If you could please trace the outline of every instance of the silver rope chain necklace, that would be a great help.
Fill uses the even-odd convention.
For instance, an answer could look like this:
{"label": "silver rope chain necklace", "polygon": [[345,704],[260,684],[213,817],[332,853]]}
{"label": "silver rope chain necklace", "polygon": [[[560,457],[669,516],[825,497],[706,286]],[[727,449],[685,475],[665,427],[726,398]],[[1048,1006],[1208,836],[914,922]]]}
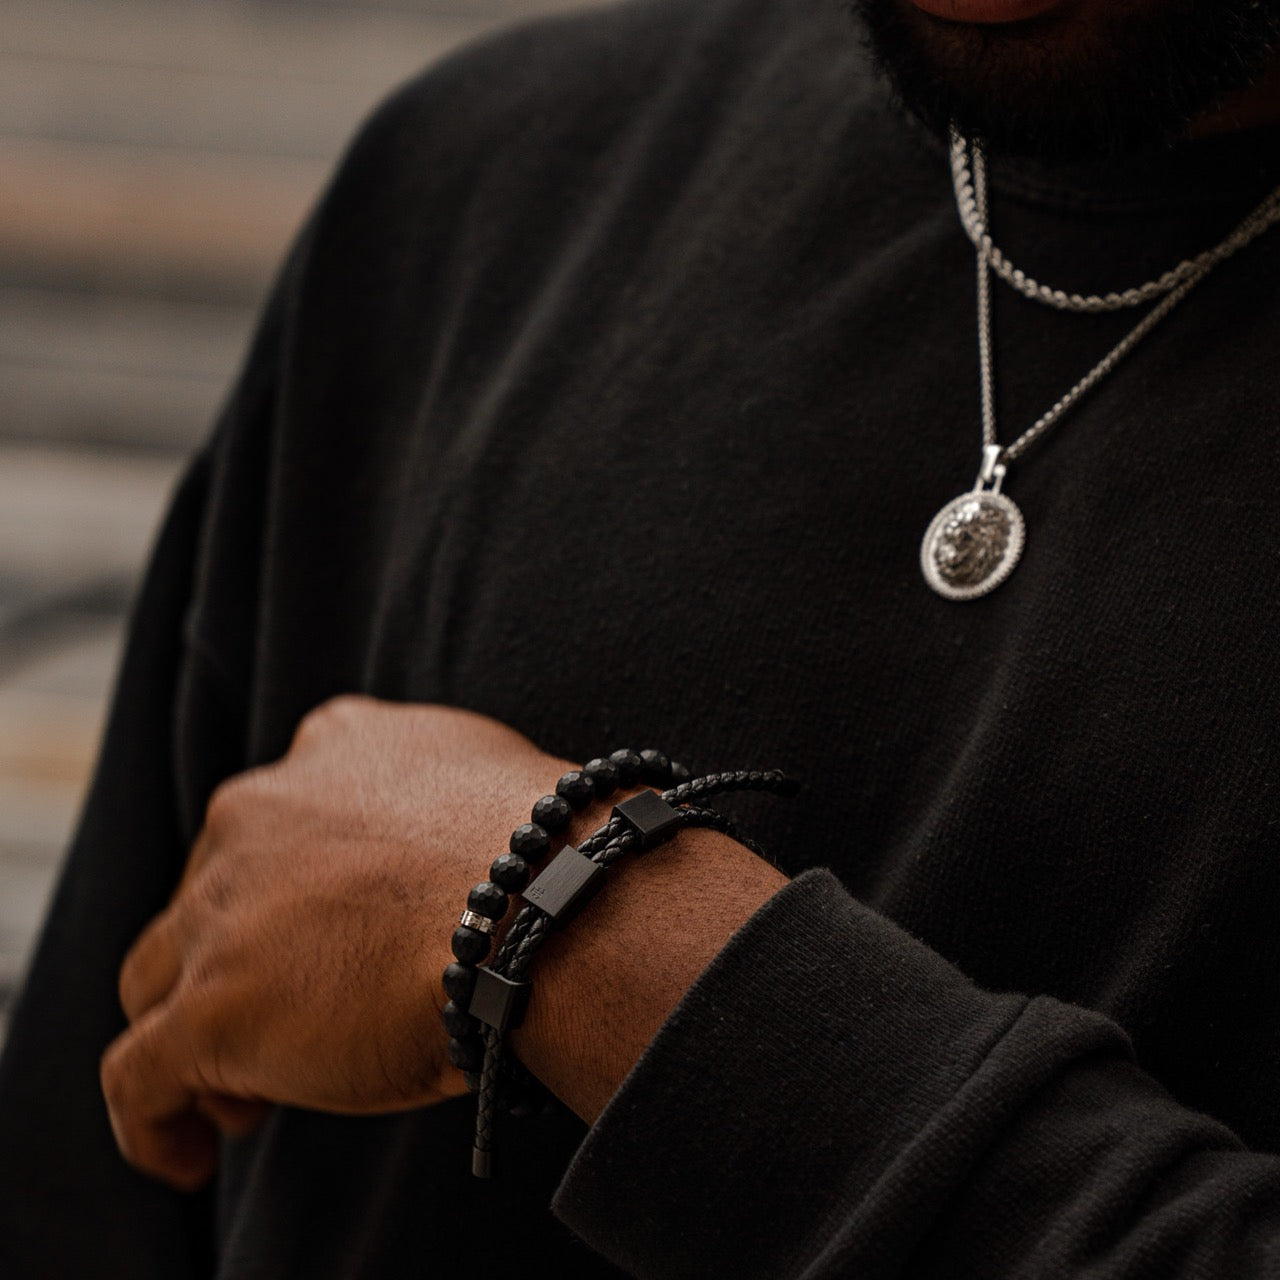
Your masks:
{"label": "silver rope chain necklace", "polygon": [[[982,414],[982,462],[975,488],[946,504],[930,524],[921,545],[921,566],[925,579],[936,592],[953,601],[982,597],[1005,581],[1018,562],[1025,542],[1025,522],[1019,508],[1002,490],[1008,464],[1019,459],[1035,441],[1045,434],[1149,335],[1214,268],[1246,246],[1280,220],[1280,188],[1276,188],[1222,243],[1148,282],[1123,291],[1100,295],[1072,294],[1043,285],[1014,266],[993,242],[989,231],[986,165],[982,148],[953,133],[951,148],[951,166],[958,213],[977,254],[977,305]],[[1101,313],[1136,307],[1160,299],[1147,315],[1037,421],[1006,447],[997,442],[991,291],[993,273],[1027,298],[1062,311]]]}

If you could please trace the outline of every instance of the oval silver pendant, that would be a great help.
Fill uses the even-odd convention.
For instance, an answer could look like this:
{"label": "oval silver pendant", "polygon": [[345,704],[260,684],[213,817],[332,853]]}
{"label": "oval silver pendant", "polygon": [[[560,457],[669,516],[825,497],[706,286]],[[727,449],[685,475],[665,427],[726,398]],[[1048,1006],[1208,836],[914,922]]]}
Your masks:
{"label": "oval silver pendant", "polygon": [[1016,566],[1025,542],[1025,523],[1017,505],[1002,493],[980,487],[949,502],[930,523],[921,545],[921,567],[927,583],[939,594],[950,600],[970,600],[986,594],[1004,582]]}

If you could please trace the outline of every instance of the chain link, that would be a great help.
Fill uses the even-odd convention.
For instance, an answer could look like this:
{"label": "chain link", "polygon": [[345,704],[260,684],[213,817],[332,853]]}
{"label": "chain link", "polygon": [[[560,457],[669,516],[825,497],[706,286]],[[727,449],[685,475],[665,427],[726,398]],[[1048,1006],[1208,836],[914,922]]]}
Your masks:
{"label": "chain link", "polygon": [[1280,219],[1280,187],[1270,193],[1224,241],[1194,258],[1185,260],[1155,279],[1122,291],[1101,294],[1083,295],[1045,286],[1012,264],[992,241],[979,185],[985,186],[985,169],[981,147],[953,131],[951,143],[951,166],[956,202],[962,224],[975,249],[987,255],[991,270],[1024,296],[1059,310],[1083,312],[1108,312],[1139,306],[1171,293],[1187,282],[1201,279],[1206,272],[1240,251]]}
{"label": "chain link", "polygon": [[1212,270],[1280,220],[1280,188],[1273,192],[1221,245],[1179,265],[1157,279],[1121,293],[1081,296],[1043,286],[1012,266],[993,243],[987,226],[988,190],[985,157],[981,147],[953,133],[951,154],[956,200],[961,220],[976,250],[979,345],[984,447],[997,445],[992,311],[990,282],[992,271],[1028,298],[1065,311],[1104,313],[1162,299],[1115,347],[1000,455],[1002,461],[1015,461],[1146,338]]}

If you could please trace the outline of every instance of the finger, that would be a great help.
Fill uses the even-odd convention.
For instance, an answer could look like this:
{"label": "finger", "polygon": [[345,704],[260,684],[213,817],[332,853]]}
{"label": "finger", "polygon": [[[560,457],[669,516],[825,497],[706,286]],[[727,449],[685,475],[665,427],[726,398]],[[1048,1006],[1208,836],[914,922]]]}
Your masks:
{"label": "finger", "polygon": [[239,1138],[255,1132],[266,1120],[272,1109],[270,1104],[258,1101],[238,1099],[222,1095],[209,1095],[198,1100],[198,1109],[228,1137]]}
{"label": "finger", "polygon": [[133,944],[122,965],[118,985],[120,1003],[130,1021],[134,1021],[169,994],[181,975],[183,952],[178,936],[175,907],[192,880],[210,856],[211,842],[203,828],[195,841],[181,880],[174,894],[169,909],[153,920]]}
{"label": "finger", "polygon": [[122,1155],[132,1166],[181,1190],[195,1190],[207,1182],[216,1169],[218,1157],[217,1129],[196,1107],[200,1086],[192,1055],[183,1048],[173,1026],[173,1013],[168,1003],[152,1008],[108,1048],[101,1062],[101,1082],[113,1133]]}
{"label": "finger", "polygon": [[165,999],[177,982],[182,970],[182,953],[177,935],[174,913],[169,909],[151,922],[131,947],[121,967],[118,983],[120,1003],[130,1022],[134,1022],[150,1009]]}
{"label": "finger", "polygon": [[209,836],[207,827],[202,827],[194,840],[181,881],[175,894],[175,899],[179,896],[208,862],[213,850],[213,842]]}

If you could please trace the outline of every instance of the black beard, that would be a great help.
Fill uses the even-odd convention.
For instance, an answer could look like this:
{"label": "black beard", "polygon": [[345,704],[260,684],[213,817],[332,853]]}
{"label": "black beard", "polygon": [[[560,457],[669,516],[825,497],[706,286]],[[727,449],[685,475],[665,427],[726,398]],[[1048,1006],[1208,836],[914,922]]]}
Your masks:
{"label": "black beard", "polygon": [[980,25],[943,22],[914,8],[907,0],[852,0],[875,62],[885,72],[904,108],[943,138],[952,124],[968,137],[982,137],[990,153],[1056,159],[1121,155],[1166,146],[1185,136],[1190,122],[1258,79],[1280,40],[1280,0],[1164,0],[1141,12],[1121,12],[1077,21],[1052,15],[1013,24]]}

